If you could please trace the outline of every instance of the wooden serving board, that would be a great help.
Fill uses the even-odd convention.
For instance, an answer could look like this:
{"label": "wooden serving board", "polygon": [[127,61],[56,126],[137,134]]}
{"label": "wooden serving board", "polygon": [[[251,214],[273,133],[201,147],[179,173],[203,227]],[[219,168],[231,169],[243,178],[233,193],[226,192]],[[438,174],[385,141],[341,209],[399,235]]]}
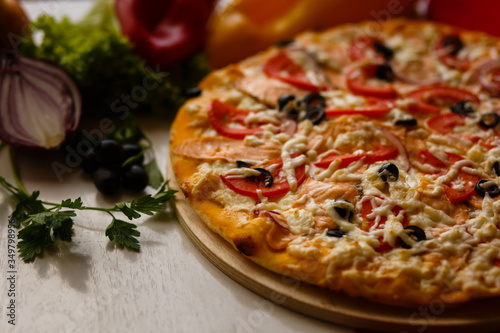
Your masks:
{"label": "wooden serving board", "polygon": [[376,303],[360,298],[354,298],[340,292],[331,291],[289,278],[264,269],[247,258],[220,236],[211,231],[197,215],[181,191],[178,183],[173,176],[174,172],[169,161],[168,174],[172,176],[169,184],[172,189],[179,190],[175,198],[175,210],[183,228],[200,252],[223,272],[242,285],[274,303],[304,314],[327,321],[352,327],[387,332],[420,332],[491,332],[500,330],[500,299],[493,299],[478,301],[455,307],[445,308],[442,302],[436,302],[427,307],[415,308],[404,308]]}

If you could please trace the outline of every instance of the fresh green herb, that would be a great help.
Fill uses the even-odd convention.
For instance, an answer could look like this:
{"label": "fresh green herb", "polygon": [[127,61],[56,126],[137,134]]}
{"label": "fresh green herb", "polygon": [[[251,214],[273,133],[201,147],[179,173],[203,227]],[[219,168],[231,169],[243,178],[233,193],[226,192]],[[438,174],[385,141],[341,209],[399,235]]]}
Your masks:
{"label": "fresh green herb", "polygon": [[37,256],[41,256],[45,248],[53,245],[56,238],[65,241],[71,241],[74,234],[73,219],[76,215],[76,211],[92,210],[105,212],[111,216],[112,220],[105,232],[106,236],[117,244],[138,252],[140,248],[138,239],[140,232],[136,230],[137,225],[117,219],[114,213],[122,213],[130,220],[139,218],[143,215],[152,215],[165,209],[165,203],[171,199],[176,191],[167,189],[168,182],[163,183],[155,195],[146,195],[127,202],[118,202],[111,208],[104,208],[85,206],[79,197],[75,200],[67,199],[59,203],[46,202],[39,199],[40,192],[36,191],[30,194],[22,185],[13,164],[12,150],[10,158],[13,174],[17,187],[8,182],[0,176],[0,185],[16,197],[19,201],[14,211],[9,217],[9,223],[17,228],[22,228],[18,233],[18,249],[21,257],[25,262],[33,261]]}
{"label": "fresh green herb", "polygon": [[92,10],[81,21],[71,22],[67,17],[58,22],[51,16],[40,16],[32,25],[33,36],[42,36],[41,43],[29,38],[23,39],[18,47],[21,55],[49,60],[58,64],[73,76],[81,91],[85,114],[101,115],[106,112],[120,117],[134,110],[152,111],[158,114],[164,114],[176,110],[186,100],[182,93],[187,88],[195,86],[209,71],[206,58],[203,54],[197,55],[177,66],[160,70],[154,66],[147,66],[145,61],[134,53],[132,44],[120,33],[114,11],[114,0],[97,0]]}

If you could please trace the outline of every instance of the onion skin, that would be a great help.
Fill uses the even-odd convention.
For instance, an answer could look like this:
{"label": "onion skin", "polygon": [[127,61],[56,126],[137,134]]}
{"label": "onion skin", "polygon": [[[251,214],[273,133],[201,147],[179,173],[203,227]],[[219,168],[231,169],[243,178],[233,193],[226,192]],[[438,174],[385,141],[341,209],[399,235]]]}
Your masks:
{"label": "onion skin", "polygon": [[82,114],[82,103],[80,94],[76,85],[67,73],[57,66],[43,61],[21,57],[9,51],[0,51],[0,140],[8,145],[18,148],[34,148],[51,149],[59,147],[65,140],[66,136],[77,128]]}

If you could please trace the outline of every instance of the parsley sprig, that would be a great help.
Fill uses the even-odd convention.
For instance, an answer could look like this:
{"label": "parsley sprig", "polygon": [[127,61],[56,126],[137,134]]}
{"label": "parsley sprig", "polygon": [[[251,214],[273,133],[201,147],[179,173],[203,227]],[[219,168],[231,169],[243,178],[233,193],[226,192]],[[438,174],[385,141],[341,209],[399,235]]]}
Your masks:
{"label": "parsley sprig", "polygon": [[75,200],[67,199],[59,203],[43,201],[39,198],[41,192],[35,191],[30,194],[22,184],[14,166],[12,153],[10,149],[10,161],[13,176],[17,186],[12,185],[0,176],[0,185],[16,197],[18,202],[13,212],[9,217],[9,223],[19,229],[18,236],[18,248],[20,256],[25,262],[29,262],[42,255],[45,248],[53,245],[55,240],[71,241],[74,234],[74,224],[73,219],[76,215],[76,211],[92,210],[105,212],[111,216],[112,220],[106,229],[105,234],[109,239],[119,245],[138,252],[141,248],[137,238],[140,234],[136,224],[115,218],[115,213],[123,213],[130,221],[145,215],[151,216],[165,209],[165,204],[175,194],[175,190],[167,189],[168,181],[164,182],[154,196],[150,194],[129,201],[116,203],[113,208],[105,208],[84,206],[80,197]]}

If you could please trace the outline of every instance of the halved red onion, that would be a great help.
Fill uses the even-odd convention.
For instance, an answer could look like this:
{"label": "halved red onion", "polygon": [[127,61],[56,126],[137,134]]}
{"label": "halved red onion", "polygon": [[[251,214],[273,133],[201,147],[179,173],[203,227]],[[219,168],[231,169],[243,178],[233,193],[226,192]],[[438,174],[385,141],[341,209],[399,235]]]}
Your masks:
{"label": "halved red onion", "polygon": [[500,78],[495,71],[500,72],[500,60],[489,60],[482,64],[478,67],[475,73],[477,79],[481,86],[487,90],[494,95],[500,95]]}
{"label": "halved red onion", "polygon": [[33,147],[49,149],[58,147],[65,140],[67,133],[77,128],[81,115],[81,98],[77,86],[69,76],[62,69],[55,65],[43,61],[21,57],[9,51],[0,51],[0,140],[13,147]]}
{"label": "halved red onion", "polygon": [[396,136],[391,132],[385,129],[381,128],[380,129],[383,134],[398,150],[400,156],[403,156],[403,160],[405,164],[403,167],[407,173],[411,168],[411,164],[410,163],[408,154],[404,145],[398,137]]}

